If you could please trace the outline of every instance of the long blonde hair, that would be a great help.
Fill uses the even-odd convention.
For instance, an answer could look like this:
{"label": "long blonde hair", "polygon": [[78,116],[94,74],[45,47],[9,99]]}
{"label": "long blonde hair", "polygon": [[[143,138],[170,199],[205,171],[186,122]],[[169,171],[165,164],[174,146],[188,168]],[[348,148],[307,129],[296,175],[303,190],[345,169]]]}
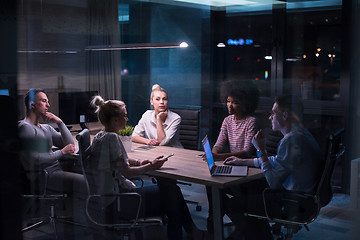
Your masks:
{"label": "long blonde hair", "polygon": [[154,96],[154,92],[161,91],[159,92],[164,92],[168,98],[168,95],[165,89],[160,87],[158,84],[154,84],[152,87],[152,90],[150,98],[151,101]]}
{"label": "long blonde hair", "polygon": [[124,102],[119,100],[110,100],[104,101],[104,99],[100,96],[94,96],[90,104],[95,107],[96,107],[95,114],[96,112],[98,114],[98,118],[100,121],[105,127],[109,125],[113,117],[117,117],[123,115],[124,115],[125,107],[126,106]]}

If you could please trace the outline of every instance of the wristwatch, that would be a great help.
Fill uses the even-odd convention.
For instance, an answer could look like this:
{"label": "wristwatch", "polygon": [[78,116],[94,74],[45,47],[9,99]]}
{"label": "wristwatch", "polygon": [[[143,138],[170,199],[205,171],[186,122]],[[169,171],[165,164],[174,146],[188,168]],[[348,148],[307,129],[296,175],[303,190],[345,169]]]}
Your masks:
{"label": "wristwatch", "polygon": [[267,154],[266,150],[262,151],[261,150],[257,150],[256,153],[259,158],[262,157]]}

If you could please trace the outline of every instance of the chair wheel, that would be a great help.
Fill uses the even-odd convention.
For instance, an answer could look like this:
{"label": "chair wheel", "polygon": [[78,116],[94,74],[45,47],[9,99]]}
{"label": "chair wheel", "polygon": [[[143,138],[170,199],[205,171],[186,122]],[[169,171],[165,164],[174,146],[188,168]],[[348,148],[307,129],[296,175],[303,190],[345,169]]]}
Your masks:
{"label": "chair wheel", "polygon": [[201,211],[202,209],[201,205],[197,205],[196,207],[196,211]]}

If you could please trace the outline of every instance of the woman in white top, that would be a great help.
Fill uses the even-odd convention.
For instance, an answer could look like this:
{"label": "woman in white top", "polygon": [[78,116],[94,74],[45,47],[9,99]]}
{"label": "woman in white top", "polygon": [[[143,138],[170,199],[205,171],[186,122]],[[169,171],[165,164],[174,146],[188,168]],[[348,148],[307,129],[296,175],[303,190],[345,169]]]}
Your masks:
{"label": "woman in white top", "polygon": [[[143,160],[128,158],[127,154],[119,137],[118,131],[124,129],[128,120],[125,105],[122,101],[114,100],[104,101],[100,96],[96,96],[90,104],[97,107],[98,116],[105,129],[96,134],[92,142],[90,158],[86,161],[85,168],[89,180],[90,188],[98,194],[109,194],[123,192],[138,192],[142,197],[142,202],[140,210],[140,217],[158,216],[164,214],[168,215],[168,225],[167,227],[168,239],[182,239],[182,228],[184,227],[187,232],[190,236],[198,234],[200,232],[193,223],[190,214],[179,187],[175,185],[166,185],[162,186],[154,185],[149,185],[138,188],[127,178],[143,174],[148,171],[161,168],[164,163],[167,159],[163,159],[163,155],[151,160]],[[134,203],[127,201],[120,204],[126,208],[118,210],[118,201],[114,198],[110,198],[99,203],[101,208],[105,210],[105,220],[110,221],[131,217],[129,211],[135,207]]]}
{"label": "woman in white top", "polygon": [[154,146],[159,145],[163,145],[180,148],[184,148],[183,147],[180,142],[179,135],[179,126],[181,122],[181,117],[177,114],[169,110],[168,109],[168,96],[166,91],[157,84],[153,85],[151,94],[150,98],[150,102],[154,109],[155,110],[149,110],[144,113],[135,128],[132,137],[133,142],[141,143]]}

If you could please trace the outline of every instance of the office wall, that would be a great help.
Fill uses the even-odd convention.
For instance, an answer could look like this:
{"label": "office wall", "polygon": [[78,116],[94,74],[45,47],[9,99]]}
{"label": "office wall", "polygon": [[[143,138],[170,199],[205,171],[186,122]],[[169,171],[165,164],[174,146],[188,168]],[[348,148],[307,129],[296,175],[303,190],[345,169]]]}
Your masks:
{"label": "office wall", "polygon": [[174,107],[183,107],[190,106],[199,107],[201,104],[201,83],[202,45],[202,36],[203,30],[202,19],[209,17],[209,11],[200,9],[176,7],[165,5],[159,5],[152,8],[151,19],[151,42],[185,42],[189,44],[189,48],[155,49],[151,50],[150,55],[150,79],[151,85],[157,83],[167,89],[170,99],[170,105]]}
{"label": "office wall", "polygon": [[56,4],[56,2],[38,1],[23,1],[23,4],[19,5],[19,23],[18,28],[19,52],[18,57],[19,69],[18,85],[20,91],[25,91],[32,87],[48,89],[66,89],[86,90],[86,76],[85,72],[86,66],[84,49],[87,43],[87,5],[80,5]]}

